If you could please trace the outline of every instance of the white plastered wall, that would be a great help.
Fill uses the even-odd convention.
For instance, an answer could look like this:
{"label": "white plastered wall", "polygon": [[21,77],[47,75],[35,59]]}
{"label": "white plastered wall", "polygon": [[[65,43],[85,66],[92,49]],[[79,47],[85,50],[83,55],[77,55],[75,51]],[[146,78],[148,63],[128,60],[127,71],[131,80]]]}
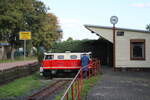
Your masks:
{"label": "white plastered wall", "polygon": [[[124,31],[124,36],[116,36],[116,67],[133,68],[150,68],[150,33],[138,32],[128,31]],[[145,39],[145,53],[146,57],[145,60],[130,60],[130,39]]]}
{"label": "white plastered wall", "polygon": [[[122,68],[120,67],[127,68],[150,68],[150,33],[141,32],[127,31],[128,30],[124,31],[124,36],[116,36],[116,40],[115,43],[116,49],[115,47],[116,53],[115,53],[116,55],[116,68]],[[130,60],[130,39],[145,39],[145,56],[146,54],[145,60]],[[98,34],[112,43],[113,43],[113,33],[112,29],[108,29],[99,27],[87,27],[91,30]],[[117,31],[121,31],[117,29],[115,35],[117,32]],[[124,30],[120,30],[122,31]]]}

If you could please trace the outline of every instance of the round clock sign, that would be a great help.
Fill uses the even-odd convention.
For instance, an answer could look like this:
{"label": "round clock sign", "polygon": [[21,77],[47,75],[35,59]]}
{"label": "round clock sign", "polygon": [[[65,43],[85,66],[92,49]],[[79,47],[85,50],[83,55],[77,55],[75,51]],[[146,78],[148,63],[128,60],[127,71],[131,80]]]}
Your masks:
{"label": "round clock sign", "polygon": [[118,21],[118,17],[116,16],[111,16],[110,20],[111,24],[115,25],[115,23],[116,25]]}

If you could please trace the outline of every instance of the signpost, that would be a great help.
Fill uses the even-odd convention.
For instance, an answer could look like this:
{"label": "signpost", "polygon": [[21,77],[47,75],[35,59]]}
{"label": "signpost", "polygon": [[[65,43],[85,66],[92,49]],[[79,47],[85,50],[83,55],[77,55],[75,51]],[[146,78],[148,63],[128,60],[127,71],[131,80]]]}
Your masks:
{"label": "signpost", "polygon": [[26,56],[26,40],[30,40],[31,38],[31,32],[23,31],[21,32],[19,32],[19,38],[20,40],[24,40],[24,60]]}
{"label": "signpost", "polygon": [[116,63],[116,59],[115,55],[116,57],[115,52],[115,23],[116,25],[118,21],[118,17],[116,16],[111,16],[110,21],[112,25],[113,23],[113,67],[115,71],[115,65],[116,67],[115,61]]}

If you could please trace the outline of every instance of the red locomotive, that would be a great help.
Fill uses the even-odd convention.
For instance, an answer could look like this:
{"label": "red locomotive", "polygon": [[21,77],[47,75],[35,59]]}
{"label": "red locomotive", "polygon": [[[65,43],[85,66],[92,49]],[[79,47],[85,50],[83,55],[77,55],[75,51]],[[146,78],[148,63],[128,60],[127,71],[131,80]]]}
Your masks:
{"label": "red locomotive", "polygon": [[[40,70],[40,71],[43,76],[47,76],[52,77],[52,75],[53,75],[60,72],[68,72],[77,71],[81,68],[80,59],[85,52],[83,53],[76,53],[66,52],[64,53],[44,53],[44,58],[41,65]],[[86,53],[89,57],[90,59],[90,55],[91,53],[89,52],[87,53]],[[90,61],[91,63],[91,60]]]}

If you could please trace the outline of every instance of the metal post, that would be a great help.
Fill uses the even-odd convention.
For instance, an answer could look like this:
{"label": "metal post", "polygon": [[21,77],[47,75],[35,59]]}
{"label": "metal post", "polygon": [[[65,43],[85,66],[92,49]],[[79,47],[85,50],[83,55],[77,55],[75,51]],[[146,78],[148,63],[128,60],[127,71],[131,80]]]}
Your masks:
{"label": "metal post", "polygon": [[95,73],[94,76],[96,76],[97,72],[96,71],[96,67],[95,65],[94,72]]}
{"label": "metal post", "polygon": [[115,71],[115,58],[116,60],[115,53],[115,24],[113,24],[113,68]]}
{"label": "metal post", "polygon": [[94,68],[92,68],[92,75],[91,76],[95,75],[94,74]]}
{"label": "metal post", "polygon": [[74,88],[73,84],[71,88],[72,94],[72,100],[74,100]]}
{"label": "metal post", "polygon": [[88,78],[92,77],[91,76],[91,68],[89,68],[89,76],[88,74],[89,77]]}
{"label": "metal post", "polygon": [[24,40],[24,61],[26,57],[26,40]]}
{"label": "metal post", "polygon": [[115,52],[115,23],[116,25],[118,21],[118,17],[116,16],[111,16],[110,21],[112,25],[113,23],[113,29],[112,27],[113,33],[113,68],[115,72],[116,62],[115,64],[116,59],[115,55],[116,57]]}
{"label": "metal post", "polygon": [[101,61],[99,59],[98,64],[98,66],[100,66],[99,72],[102,74],[102,72]]}
{"label": "metal post", "polygon": [[79,80],[77,80],[77,84],[78,88],[77,86],[77,92],[78,100],[80,100],[80,84]]}
{"label": "metal post", "polygon": [[79,81],[80,86],[79,84],[81,90],[82,85],[81,87],[82,83],[81,81],[82,79],[81,80],[82,77],[81,73],[84,71],[81,71],[78,78],[79,80]]}
{"label": "metal post", "polygon": [[68,91],[66,95],[66,100],[68,100]]}
{"label": "metal post", "polygon": [[80,79],[79,77],[80,83],[80,91],[82,89],[83,81],[83,71],[81,71],[80,74]]}

